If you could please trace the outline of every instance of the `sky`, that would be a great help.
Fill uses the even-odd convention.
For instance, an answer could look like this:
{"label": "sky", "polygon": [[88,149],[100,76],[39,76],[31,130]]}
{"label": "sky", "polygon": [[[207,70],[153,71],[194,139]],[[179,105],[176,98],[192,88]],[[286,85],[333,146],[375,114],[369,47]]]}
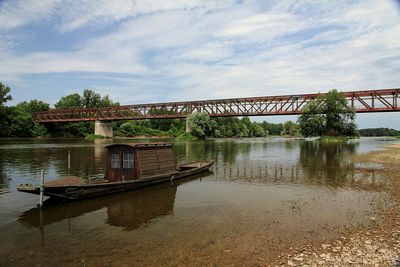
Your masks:
{"label": "sky", "polygon": [[[333,88],[343,91],[400,87],[400,1],[388,0],[333,1],[323,0],[282,1],[168,0],[95,0],[0,0],[0,81],[11,87],[12,105],[24,100],[39,99],[54,105],[62,96],[89,88],[122,104],[131,104],[174,101],[327,92]],[[388,127],[400,130],[400,112],[396,113],[360,114],[357,119],[360,128],[373,127]],[[292,116],[254,118],[276,122],[297,119]]]}

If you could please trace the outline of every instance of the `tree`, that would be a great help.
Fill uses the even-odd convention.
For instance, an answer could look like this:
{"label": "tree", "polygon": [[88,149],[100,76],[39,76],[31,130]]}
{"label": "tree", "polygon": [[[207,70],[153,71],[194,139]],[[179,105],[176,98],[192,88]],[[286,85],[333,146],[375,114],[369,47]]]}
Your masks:
{"label": "tree", "polygon": [[92,108],[112,106],[118,106],[119,104],[118,102],[114,102],[110,99],[108,95],[101,97],[101,95],[89,89],[84,89],[82,96],[77,93],[74,93],[63,97],[55,104],[55,108],[59,109],[72,108]]}
{"label": "tree", "polygon": [[74,108],[82,108],[83,106],[83,102],[81,97],[78,93],[74,93],[63,97],[55,104],[55,108],[59,109]]}
{"label": "tree", "polygon": [[192,131],[192,135],[197,137],[201,139],[205,139],[207,136],[211,136],[216,126],[216,123],[210,119],[209,115],[206,113],[201,113],[195,112],[190,115],[187,119],[188,120],[187,122]]}
{"label": "tree", "polygon": [[355,116],[355,111],[347,106],[347,101],[344,95],[335,89],[333,89],[327,93],[320,95],[317,99],[310,101],[304,109],[303,114],[299,117],[298,121],[301,133],[305,136],[320,136],[324,135],[335,136],[353,136],[357,135],[357,128],[354,122]]}
{"label": "tree", "polygon": [[7,86],[0,82],[0,106],[3,106],[7,101],[11,101],[12,100],[12,96],[9,94],[11,90],[10,87]]}
{"label": "tree", "polygon": [[[89,89],[84,89],[82,96],[77,93],[74,93],[63,97],[55,104],[55,108],[59,109],[76,108],[91,108],[111,106],[119,105],[119,102],[114,102],[110,100],[108,95],[101,97],[101,95]],[[71,123],[56,124],[52,126],[54,131],[60,132],[64,134],[76,136],[84,136],[93,132],[93,123],[89,122],[73,122]]]}
{"label": "tree", "polygon": [[382,128],[366,128],[368,129],[363,129],[359,130],[360,135],[363,136],[400,136],[400,131],[394,130],[396,129]]}
{"label": "tree", "polygon": [[86,108],[91,108],[98,107],[100,106],[101,98],[100,94],[98,94],[91,90],[87,89],[85,89],[83,93],[82,99],[83,105]]}
{"label": "tree", "polygon": [[12,100],[12,96],[10,94],[11,89],[7,86],[0,82],[0,137],[7,137],[9,134],[10,114],[9,109],[11,108],[4,106],[5,102]]}
{"label": "tree", "polygon": [[264,137],[268,134],[267,133],[262,126],[258,123],[254,123],[253,126],[253,136],[256,137]]}
{"label": "tree", "polygon": [[284,130],[283,130],[285,135],[286,134],[292,136],[296,136],[300,134],[300,130],[299,125],[291,121],[286,121],[283,125]]}

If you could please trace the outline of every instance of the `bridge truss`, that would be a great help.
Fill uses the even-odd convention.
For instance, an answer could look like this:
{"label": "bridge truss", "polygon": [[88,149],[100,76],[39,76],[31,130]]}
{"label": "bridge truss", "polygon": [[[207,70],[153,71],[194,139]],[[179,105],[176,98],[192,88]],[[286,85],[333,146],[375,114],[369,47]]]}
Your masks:
{"label": "bridge truss", "polygon": [[[308,102],[318,97],[321,94],[300,94],[298,95],[290,95],[224,99],[194,101],[176,102],[144,104],[117,106],[98,108],[53,109],[42,112],[37,112],[33,114],[35,121],[43,123],[52,122],[98,121],[127,120],[159,119],[180,118],[185,118],[193,112],[206,112],[211,117],[238,116],[257,116],[280,115],[296,115],[301,114]],[[344,92],[348,105],[358,113],[400,111],[400,88],[385,89]]]}

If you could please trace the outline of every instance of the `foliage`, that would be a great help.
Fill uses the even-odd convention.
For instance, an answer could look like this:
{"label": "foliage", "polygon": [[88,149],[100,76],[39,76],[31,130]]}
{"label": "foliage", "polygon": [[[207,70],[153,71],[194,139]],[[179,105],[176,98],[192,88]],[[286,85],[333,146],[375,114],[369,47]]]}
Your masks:
{"label": "foliage", "polygon": [[194,136],[190,133],[185,133],[187,132],[183,133],[176,137],[177,140],[184,141],[193,141],[198,140],[198,138]]}
{"label": "foliage", "polygon": [[190,115],[187,119],[187,123],[188,125],[191,129],[191,133],[192,135],[201,139],[205,139],[208,136],[212,136],[213,132],[217,125],[216,125],[215,121],[211,120],[207,113],[201,113],[195,112]]}
{"label": "foliage", "polygon": [[300,126],[297,124],[291,121],[288,121],[283,124],[283,129],[282,134],[284,135],[295,136],[299,136],[301,135],[300,130]]}
{"label": "foliage", "polygon": [[362,136],[398,136],[400,135],[400,131],[394,130],[395,129],[383,128],[369,128],[367,129],[363,129],[359,130],[359,134]]}
{"label": "foliage", "polygon": [[[195,113],[190,116],[188,123],[193,129],[192,134],[185,133],[186,123],[185,119],[156,119],[137,121],[113,121],[114,136],[173,136],[180,140],[193,140],[198,138],[213,137],[264,137],[268,135],[297,135],[299,127],[296,123],[290,122],[276,124],[265,122],[253,122],[247,117],[240,118],[234,117],[209,118],[207,114]],[[32,113],[35,112],[49,110],[50,106],[49,104],[39,100],[23,101],[14,106],[3,106],[5,102],[11,100],[10,88],[0,83],[0,95],[4,101],[0,104],[0,137],[28,137],[49,136],[60,137],[58,136],[97,138],[93,134],[94,130],[94,126],[93,122],[82,122],[39,124],[35,123],[32,118]],[[85,89],[82,94],[75,93],[61,97],[55,105],[55,108],[91,108],[118,105],[119,104],[110,100],[108,96],[103,97],[91,90]],[[159,110],[154,109],[149,111],[149,114],[168,114],[173,115],[173,111]]]}
{"label": "foliage", "polygon": [[32,116],[32,112],[40,111],[44,111],[50,109],[48,104],[38,100],[32,100],[28,102],[24,101],[12,107],[4,107],[5,109],[4,120],[2,120],[2,130],[0,136],[15,137],[35,137],[42,136],[46,135],[47,131],[46,127],[40,124],[34,122]]}
{"label": "foliage", "polygon": [[9,108],[4,106],[4,104],[8,101],[12,100],[12,96],[10,94],[11,89],[7,86],[0,82],[0,137],[4,137],[9,135],[8,125],[10,124],[9,119],[9,114],[8,110]]}
{"label": "foliage", "polygon": [[299,117],[298,121],[300,125],[300,131],[305,136],[320,136],[324,135],[333,136],[356,136],[357,134],[356,126],[354,122],[356,112],[347,106],[347,101],[344,95],[336,90],[334,89],[325,94],[321,95],[316,99],[309,102],[303,111],[303,114]]}
{"label": "foliage", "polygon": [[[149,126],[154,129],[158,129],[162,131],[169,131],[172,129],[175,129],[171,132],[175,134],[179,132],[180,133],[184,131],[186,126],[184,120],[180,119],[152,119],[150,120],[149,121]],[[175,115],[174,111],[152,109],[149,110],[149,115]]]}
{"label": "foliage", "polygon": [[157,129],[150,128],[149,125],[149,121],[127,121],[120,126],[120,128],[122,132],[125,136],[160,136],[165,135],[167,134],[162,131]]}
{"label": "foliage", "polygon": [[11,101],[12,100],[12,96],[10,94],[11,88],[7,86],[0,82],[0,106],[3,106],[7,101]]}
{"label": "foliage", "polygon": [[353,136],[323,136],[318,139],[318,140],[323,143],[346,143],[351,140],[355,140]]}
{"label": "foliage", "polygon": [[72,108],[92,108],[112,106],[118,106],[119,104],[118,102],[114,102],[110,100],[108,95],[101,97],[101,95],[89,89],[84,89],[82,96],[77,93],[74,93],[63,97],[55,104],[55,108],[59,109]]}
{"label": "foliage", "polygon": [[[101,95],[89,89],[84,89],[82,96],[77,93],[74,93],[63,97],[55,104],[55,108],[59,109],[74,108],[91,108],[113,106],[117,106],[120,104],[118,102],[114,102],[109,99],[108,95],[101,97]],[[73,122],[71,123],[62,123],[56,124],[52,126],[52,131],[57,133],[57,135],[72,136],[76,136],[83,137],[94,132],[94,124],[90,122]]]}
{"label": "foliage", "polygon": [[107,137],[100,135],[93,134],[89,134],[85,136],[85,139],[92,141],[96,139],[106,139]]}
{"label": "foliage", "polygon": [[284,127],[282,123],[274,124],[276,123],[268,123],[267,121],[263,121],[261,125],[266,132],[267,135],[282,135],[280,134],[284,131]]}

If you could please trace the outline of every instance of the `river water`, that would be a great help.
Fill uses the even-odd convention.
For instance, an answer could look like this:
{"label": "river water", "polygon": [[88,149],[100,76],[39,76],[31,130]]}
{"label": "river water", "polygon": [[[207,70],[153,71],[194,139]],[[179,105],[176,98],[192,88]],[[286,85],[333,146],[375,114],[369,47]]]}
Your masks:
{"label": "river water", "polygon": [[[134,191],[78,202],[50,205],[41,210],[37,206],[38,196],[16,192],[16,186],[22,183],[38,183],[41,168],[45,170],[46,179],[69,175],[85,177],[103,176],[106,156],[104,146],[111,142],[128,142],[115,140],[102,140],[93,142],[77,139],[14,139],[0,140],[0,266],[87,266],[200,265],[249,264],[248,259],[266,261],[291,247],[296,248],[307,244],[320,242],[336,236],[349,228],[369,224],[372,219],[379,220],[379,214],[386,206],[388,195],[381,189],[384,182],[375,171],[381,166],[359,166],[353,162],[352,155],[378,148],[388,143],[381,139],[363,139],[351,144],[323,144],[313,141],[277,139],[223,140],[196,142],[176,142],[175,151],[179,162],[214,159],[213,171],[182,180]],[[67,165],[68,150],[71,154],[71,170]]]}

